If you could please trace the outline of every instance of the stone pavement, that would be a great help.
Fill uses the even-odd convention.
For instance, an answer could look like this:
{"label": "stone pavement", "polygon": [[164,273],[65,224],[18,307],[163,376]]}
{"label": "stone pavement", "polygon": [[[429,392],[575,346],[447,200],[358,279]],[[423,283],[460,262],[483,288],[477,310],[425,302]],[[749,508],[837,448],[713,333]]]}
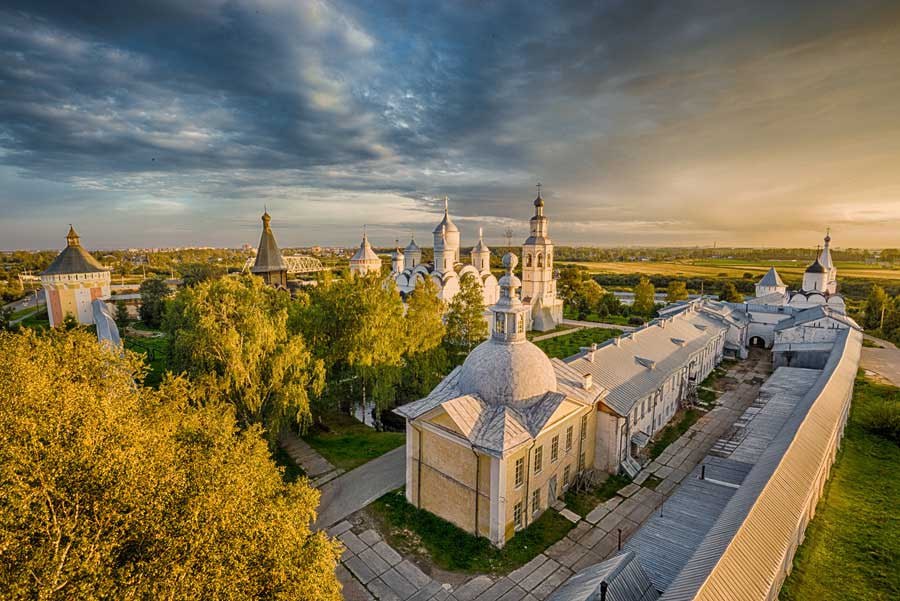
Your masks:
{"label": "stone pavement", "polygon": [[[737,381],[737,386],[720,397],[715,408],[701,417],[690,429],[640,472],[632,483],[624,487],[612,498],[598,505],[563,538],[525,565],[502,577],[478,575],[455,587],[431,577],[388,545],[378,533],[344,520],[328,531],[343,542],[346,548],[337,574],[344,586],[345,600],[355,601],[542,601],[575,572],[616,554],[619,548],[655,511],[706,455],[717,441],[731,430],[735,421],[757,397],[760,385],[771,372],[771,360],[764,356],[757,356],[735,365],[728,374]],[[652,474],[651,485],[644,486]]]}
{"label": "stone pavement", "polygon": [[900,352],[895,345],[889,342],[869,336],[865,337],[884,347],[882,348],[875,348],[863,347],[861,355],[861,367],[868,371],[874,372],[894,385],[900,387]]}
{"label": "stone pavement", "polygon": [[319,488],[321,492],[318,517],[314,527],[319,529],[328,527],[362,509],[375,500],[387,493],[405,485],[405,445],[400,446],[326,483]]}
{"label": "stone pavement", "polygon": [[300,467],[309,478],[313,486],[318,487],[342,474],[344,470],[335,467],[307,443],[300,438],[294,433],[288,430],[284,430],[279,437],[279,444]]}

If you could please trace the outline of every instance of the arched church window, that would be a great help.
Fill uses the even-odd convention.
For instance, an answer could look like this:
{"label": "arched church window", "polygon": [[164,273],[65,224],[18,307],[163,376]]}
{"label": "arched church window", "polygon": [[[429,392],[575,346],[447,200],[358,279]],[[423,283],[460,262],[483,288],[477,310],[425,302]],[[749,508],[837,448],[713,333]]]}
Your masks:
{"label": "arched church window", "polygon": [[527,267],[531,267],[532,265],[532,257],[530,253],[527,253],[525,259],[525,266]]}
{"label": "arched church window", "polygon": [[536,258],[537,262],[537,267],[539,268],[543,267],[543,263],[542,254],[540,253],[538,253]]}

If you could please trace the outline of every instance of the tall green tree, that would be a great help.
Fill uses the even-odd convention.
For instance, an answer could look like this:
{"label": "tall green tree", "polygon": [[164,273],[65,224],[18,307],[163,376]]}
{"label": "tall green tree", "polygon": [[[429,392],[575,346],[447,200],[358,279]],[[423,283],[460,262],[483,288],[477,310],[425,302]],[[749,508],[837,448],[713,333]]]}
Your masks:
{"label": "tall green tree", "polygon": [[171,292],[168,286],[162,278],[150,278],[143,281],[140,286],[139,290],[141,297],[141,305],[139,309],[139,314],[142,321],[148,326],[152,328],[160,328],[165,311],[165,303]]}
{"label": "tall green tree", "polygon": [[266,286],[258,277],[213,279],[181,290],[171,302],[165,318],[164,328],[170,337],[170,364],[175,372],[183,372],[209,393],[232,404],[242,424],[262,424],[271,442],[275,440],[282,428],[295,423],[305,426],[311,420],[310,397],[320,393],[324,384],[324,368],[321,361],[313,357],[301,335],[290,335],[287,328],[288,310],[291,300],[287,293]]}
{"label": "tall green tree", "polygon": [[183,286],[191,287],[203,282],[224,276],[225,270],[221,266],[208,263],[190,263],[179,268]]}
{"label": "tall green tree", "polygon": [[578,285],[572,297],[572,303],[578,314],[579,319],[586,319],[590,313],[596,312],[600,313],[600,307],[604,296],[606,292],[597,282],[592,279],[586,279]]}
{"label": "tall green tree", "polygon": [[688,299],[688,294],[685,281],[675,280],[669,280],[667,287],[667,294],[666,298],[667,302],[675,302]]}
{"label": "tall green tree", "polygon": [[183,378],[169,378],[158,391],[135,385],[145,367],[137,355],[110,351],[88,333],[80,331],[0,333],[0,451],[0,589],[8,600],[131,599],[162,599],[192,601],[197,599],[338,601],[342,596],[334,572],[341,549],[322,532],[311,532],[319,494],[303,479],[287,484],[270,457],[259,427],[239,429],[230,405],[201,401],[203,392]]}
{"label": "tall green tree", "polygon": [[399,400],[412,400],[424,396],[438,384],[448,369],[448,359],[446,351],[442,344],[446,333],[443,317],[447,306],[437,295],[437,286],[429,279],[417,285],[408,298],[405,325],[405,332],[407,349],[404,361],[404,368],[399,387]]}
{"label": "tall green tree", "polygon": [[890,299],[884,289],[878,285],[873,285],[867,298],[865,308],[863,324],[866,329],[874,330],[881,328],[882,316],[882,312],[887,313]]}
{"label": "tall green tree", "polygon": [[740,303],[744,301],[743,295],[739,293],[734,283],[729,281],[723,285],[722,291],[719,296],[719,300],[736,303]]}
{"label": "tall green tree", "polygon": [[116,309],[115,316],[115,321],[118,327],[121,328],[125,327],[130,320],[130,316],[128,312],[126,303],[123,301],[117,301],[115,305]]}
{"label": "tall green tree", "polygon": [[328,377],[327,395],[319,399],[319,410],[333,409],[342,406],[346,410],[348,401],[362,402],[373,401],[382,408],[391,406],[395,400],[395,390],[407,349],[402,301],[392,285],[386,285],[381,275],[373,274],[365,277],[352,277],[341,280],[323,281],[310,291],[309,304],[295,305],[290,322],[291,329],[304,335],[318,358],[322,360]]}
{"label": "tall green tree", "polygon": [[646,277],[642,277],[634,289],[634,301],[632,307],[632,313],[647,317],[652,316],[655,311],[655,287]]}
{"label": "tall green tree", "polygon": [[450,302],[446,316],[446,339],[452,353],[458,357],[469,352],[488,336],[488,327],[484,316],[485,308],[481,283],[471,274],[467,273],[460,280],[460,289]]}

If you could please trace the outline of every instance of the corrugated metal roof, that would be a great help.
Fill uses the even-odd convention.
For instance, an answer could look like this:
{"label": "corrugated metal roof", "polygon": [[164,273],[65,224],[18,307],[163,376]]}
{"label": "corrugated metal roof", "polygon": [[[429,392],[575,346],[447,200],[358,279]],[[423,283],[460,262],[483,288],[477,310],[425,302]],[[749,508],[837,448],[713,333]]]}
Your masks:
{"label": "corrugated metal roof", "polygon": [[712,457],[705,460],[707,480],[700,480],[701,467],[697,466],[664,504],[661,516],[659,509],[626,543],[624,548],[637,554],[646,573],[657,590],[665,590],[690,559],[736,491],[733,487],[725,486],[714,481],[740,484],[751,468],[752,464]]}
{"label": "corrugated metal roof", "polygon": [[636,403],[659,388],[672,374],[690,363],[691,358],[705,347],[716,337],[724,334],[728,327],[716,318],[692,311],[684,311],[664,320],[657,320],[640,329],[621,336],[616,340],[608,341],[594,352],[594,361],[588,360],[589,350],[564,360],[577,373],[591,373],[595,382],[609,391],[603,402],[620,415],[627,415]]}
{"label": "corrugated metal roof", "polygon": [[635,554],[630,552],[618,555],[605,561],[583,569],[573,576],[550,597],[548,601],[595,601],[599,599],[601,583],[606,582],[608,586],[606,600],[611,601],[655,601],[659,596],[644,572]]}
{"label": "corrugated metal roof", "polygon": [[855,330],[845,330],[840,333],[823,372],[785,421],[777,436],[769,443],[696,552],[662,597],[666,601],[708,600],[733,601],[769,599],[782,581],[784,565],[796,542],[797,533],[822,471],[831,461],[831,454],[848,409],[859,360],[862,335]]}

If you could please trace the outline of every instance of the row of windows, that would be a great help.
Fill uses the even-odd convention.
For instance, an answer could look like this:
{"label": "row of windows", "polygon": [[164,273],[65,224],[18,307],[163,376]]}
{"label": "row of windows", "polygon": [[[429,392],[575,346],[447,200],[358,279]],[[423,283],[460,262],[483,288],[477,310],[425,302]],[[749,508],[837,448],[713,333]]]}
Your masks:
{"label": "row of windows", "polygon": [[[525,461],[525,457],[521,457],[516,460],[514,470],[514,481],[517,488],[523,485],[524,481]],[[534,473],[539,474],[543,469],[543,444],[534,449]],[[551,440],[550,459],[551,463],[556,463],[559,458],[559,435],[555,435]],[[565,445],[565,450],[568,454],[572,449],[573,443],[573,426],[568,426],[566,430]],[[583,441],[586,437],[587,416],[582,416],[582,428],[581,437]]]}
{"label": "row of windows", "polygon": [[[535,261],[536,263],[536,267],[541,268],[544,266],[543,261],[543,255],[537,252]],[[525,258],[525,267],[532,267],[532,256],[530,253],[526,253]],[[546,265],[548,268],[552,267],[552,254],[548,252],[546,256]]]}

